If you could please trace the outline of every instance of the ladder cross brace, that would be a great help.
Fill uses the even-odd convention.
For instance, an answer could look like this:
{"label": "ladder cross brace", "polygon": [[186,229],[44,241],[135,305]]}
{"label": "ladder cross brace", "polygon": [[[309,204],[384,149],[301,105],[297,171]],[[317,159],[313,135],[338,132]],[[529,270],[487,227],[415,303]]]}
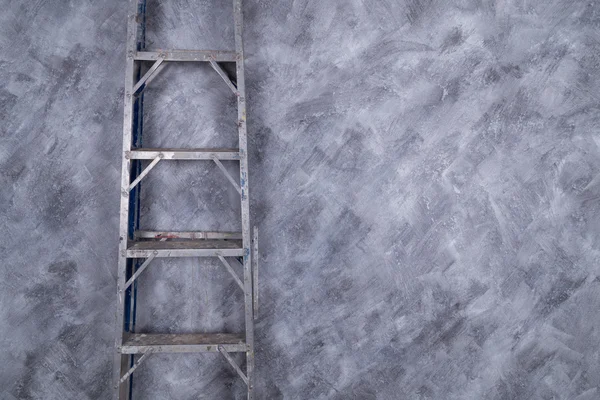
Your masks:
{"label": "ladder cross brace", "polygon": [[154,168],[163,157],[161,153],[160,155],[155,158],[140,174],[129,186],[128,191],[134,190],[133,189],[142,179]]}
{"label": "ladder cross brace", "polygon": [[239,93],[236,84],[231,80],[227,74],[217,62],[211,59],[210,63],[212,67],[219,75],[236,96],[240,94]]}
{"label": "ladder cross brace", "polygon": [[157,60],[141,79],[136,84],[133,89],[133,93],[134,95],[144,90],[145,87],[154,77],[160,71],[159,68],[164,60],[162,57]]}
{"label": "ladder cross brace", "polygon": [[119,385],[124,383],[133,373],[141,364],[145,359],[146,357],[152,353],[152,350],[148,350],[140,356],[138,360],[135,363],[125,374],[119,381]]}
{"label": "ladder cross brace", "polygon": [[244,286],[241,280],[233,269],[229,263],[222,255],[218,255],[218,257],[221,262],[225,267],[234,279],[240,288],[244,291]]}
{"label": "ladder cross brace", "polygon": [[228,180],[234,187],[238,192],[241,196],[242,190],[240,186],[230,174],[218,158],[214,157],[213,160],[218,167],[226,177]]}
{"label": "ladder cross brace", "polygon": [[156,252],[152,255],[145,260],[145,261],[126,283],[125,286],[124,290],[125,290],[130,287],[138,276],[148,267],[151,262],[156,256]]}
{"label": "ladder cross brace", "polygon": [[219,346],[218,349],[219,351],[229,363],[236,371],[242,379],[246,384],[247,385],[249,385],[249,381],[247,376],[243,372],[235,361],[227,351],[221,346]]}

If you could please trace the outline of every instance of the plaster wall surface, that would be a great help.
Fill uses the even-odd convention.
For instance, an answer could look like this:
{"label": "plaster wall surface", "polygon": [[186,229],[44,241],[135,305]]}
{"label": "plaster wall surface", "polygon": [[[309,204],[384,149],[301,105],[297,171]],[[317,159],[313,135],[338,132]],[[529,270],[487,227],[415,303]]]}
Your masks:
{"label": "plaster wall surface", "polygon": [[[261,235],[260,308],[255,332],[258,399],[600,399],[600,268],[600,94],[600,2],[564,0],[320,0],[246,0],[244,6],[250,164],[251,213]],[[0,1],[0,399],[107,399],[110,395],[116,302],[116,279],[126,13],[125,0]],[[218,261],[183,259],[156,262],[140,277],[138,330],[150,332],[237,332],[243,329],[242,295]],[[218,75],[205,64],[170,64],[146,90],[145,145],[159,147],[236,146],[234,97]],[[206,229],[235,230],[240,224],[237,193],[213,165],[200,162],[161,162],[142,183],[142,228],[168,230]],[[137,371],[133,390],[138,399],[244,399],[243,383],[219,354],[195,355],[153,355]],[[233,49],[231,1],[148,0],[148,48]]]}

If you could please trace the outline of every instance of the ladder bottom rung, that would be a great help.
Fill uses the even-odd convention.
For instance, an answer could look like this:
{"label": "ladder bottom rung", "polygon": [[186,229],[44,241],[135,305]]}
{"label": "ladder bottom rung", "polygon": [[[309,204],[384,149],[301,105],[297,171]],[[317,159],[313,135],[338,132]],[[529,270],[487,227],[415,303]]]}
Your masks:
{"label": "ladder bottom rung", "polygon": [[156,352],[187,353],[185,352],[217,352],[219,345],[228,352],[245,352],[248,348],[245,342],[245,338],[243,334],[218,333],[209,334],[205,333],[183,334],[126,334],[120,352],[123,354],[137,354],[149,351]]}
{"label": "ladder bottom rung", "polygon": [[126,152],[126,156],[131,159],[149,160],[158,157],[167,160],[211,160],[215,158],[221,160],[239,160],[240,156],[239,149],[233,148],[204,148],[182,149],[162,148],[164,149],[154,148],[140,148]]}
{"label": "ladder bottom rung", "polygon": [[228,240],[210,239],[206,240],[200,239],[198,240],[157,241],[144,241],[130,242],[127,251],[127,258],[145,258],[153,255],[156,257],[215,257],[220,255],[226,257],[236,257],[243,256],[244,252],[242,240]]}
{"label": "ladder bottom rung", "polygon": [[135,60],[150,61],[154,61],[160,58],[164,59],[164,61],[171,61],[190,62],[198,61],[235,62],[238,58],[236,51],[210,50],[178,50],[172,49],[170,50],[138,51],[135,55]]}

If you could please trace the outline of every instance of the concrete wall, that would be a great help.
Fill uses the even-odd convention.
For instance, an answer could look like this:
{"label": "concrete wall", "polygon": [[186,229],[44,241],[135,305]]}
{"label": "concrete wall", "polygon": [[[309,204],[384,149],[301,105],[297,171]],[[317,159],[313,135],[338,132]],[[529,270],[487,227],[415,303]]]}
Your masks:
{"label": "concrete wall", "polygon": [[[600,2],[555,0],[345,0],[246,0],[245,7],[252,217],[261,230],[260,317],[256,325],[257,389],[261,399],[599,399],[600,285],[600,153],[599,144]],[[0,1],[0,314],[0,399],[103,399],[109,397],[114,335],[126,1]],[[236,285],[216,262],[189,259],[154,263],[140,280],[139,329],[151,332],[238,331],[243,328],[242,296]],[[146,91],[146,146],[227,146],[235,144],[235,102],[228,88],[207,65],[169,65]],[[156,229],[235,229],[240,222],[236,193],[214,167],[201,163],[161,163],[144,182],[142,227]],[[243,399],[243,384],[224,360],[214,355],[154,355],[138,369],[135,392],[140,399]],[[233,48],[230,1],[148,0],[150,47]]]}

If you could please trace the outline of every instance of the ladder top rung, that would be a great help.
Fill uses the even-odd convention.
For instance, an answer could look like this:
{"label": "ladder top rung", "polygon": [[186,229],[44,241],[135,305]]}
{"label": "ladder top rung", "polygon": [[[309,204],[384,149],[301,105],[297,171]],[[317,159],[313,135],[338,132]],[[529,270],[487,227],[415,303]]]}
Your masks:
{"label": "ladder top rung", "polygon": [[206,148],[184,149],[179,149],[165,148],[161,149],[153,148],[141,148],[126,152],[126,157],[133,159],[153,159],[162,155],[162,158],[168,160],[211,160],[215,158],[222,160],[240,160],[240,154],[239,149],[233,148]]}
{"label": "ladder top rung", "polygon": [[187,62],[202,61],[206,62],[210,61],[225,62],[236,62],[238,58],[236,51],[208,50],[155,50],[153,51],[138,51],[135,55],[135,60],[148,61],[154,61],[162,58],[166,61],[176,61]]}
{"label": "ladder top rung", "polygon": [[242,239],[242,232],[222,232],[200,231],[158,231],[138,230],[134,232],[134,237],[137,239],[189,239],[200,239],[204,240],[209,239]]}
{"label": "ladder top rung", "polygon": [[244,334],[216,333],[169,334],[145,334],[141,333],[131,334],[125,333],[124,340],[121,349],[121,354],[132,354],[143,353],[149,350],[155,352],[218,352],[218,346],[220,346],[229,352],[243,352],[247,350],[247,346],[245,342]]}
{"label": "ladder top rung", "polygon": [[244,250],[242,240],[226,240],[212,239],[201,240],[156,241],[138,241],[130,242],[127,251],[127,258],[145,258],[153,255],[157,257],[215,257],[220,255],[226,257],[243,256]]}

